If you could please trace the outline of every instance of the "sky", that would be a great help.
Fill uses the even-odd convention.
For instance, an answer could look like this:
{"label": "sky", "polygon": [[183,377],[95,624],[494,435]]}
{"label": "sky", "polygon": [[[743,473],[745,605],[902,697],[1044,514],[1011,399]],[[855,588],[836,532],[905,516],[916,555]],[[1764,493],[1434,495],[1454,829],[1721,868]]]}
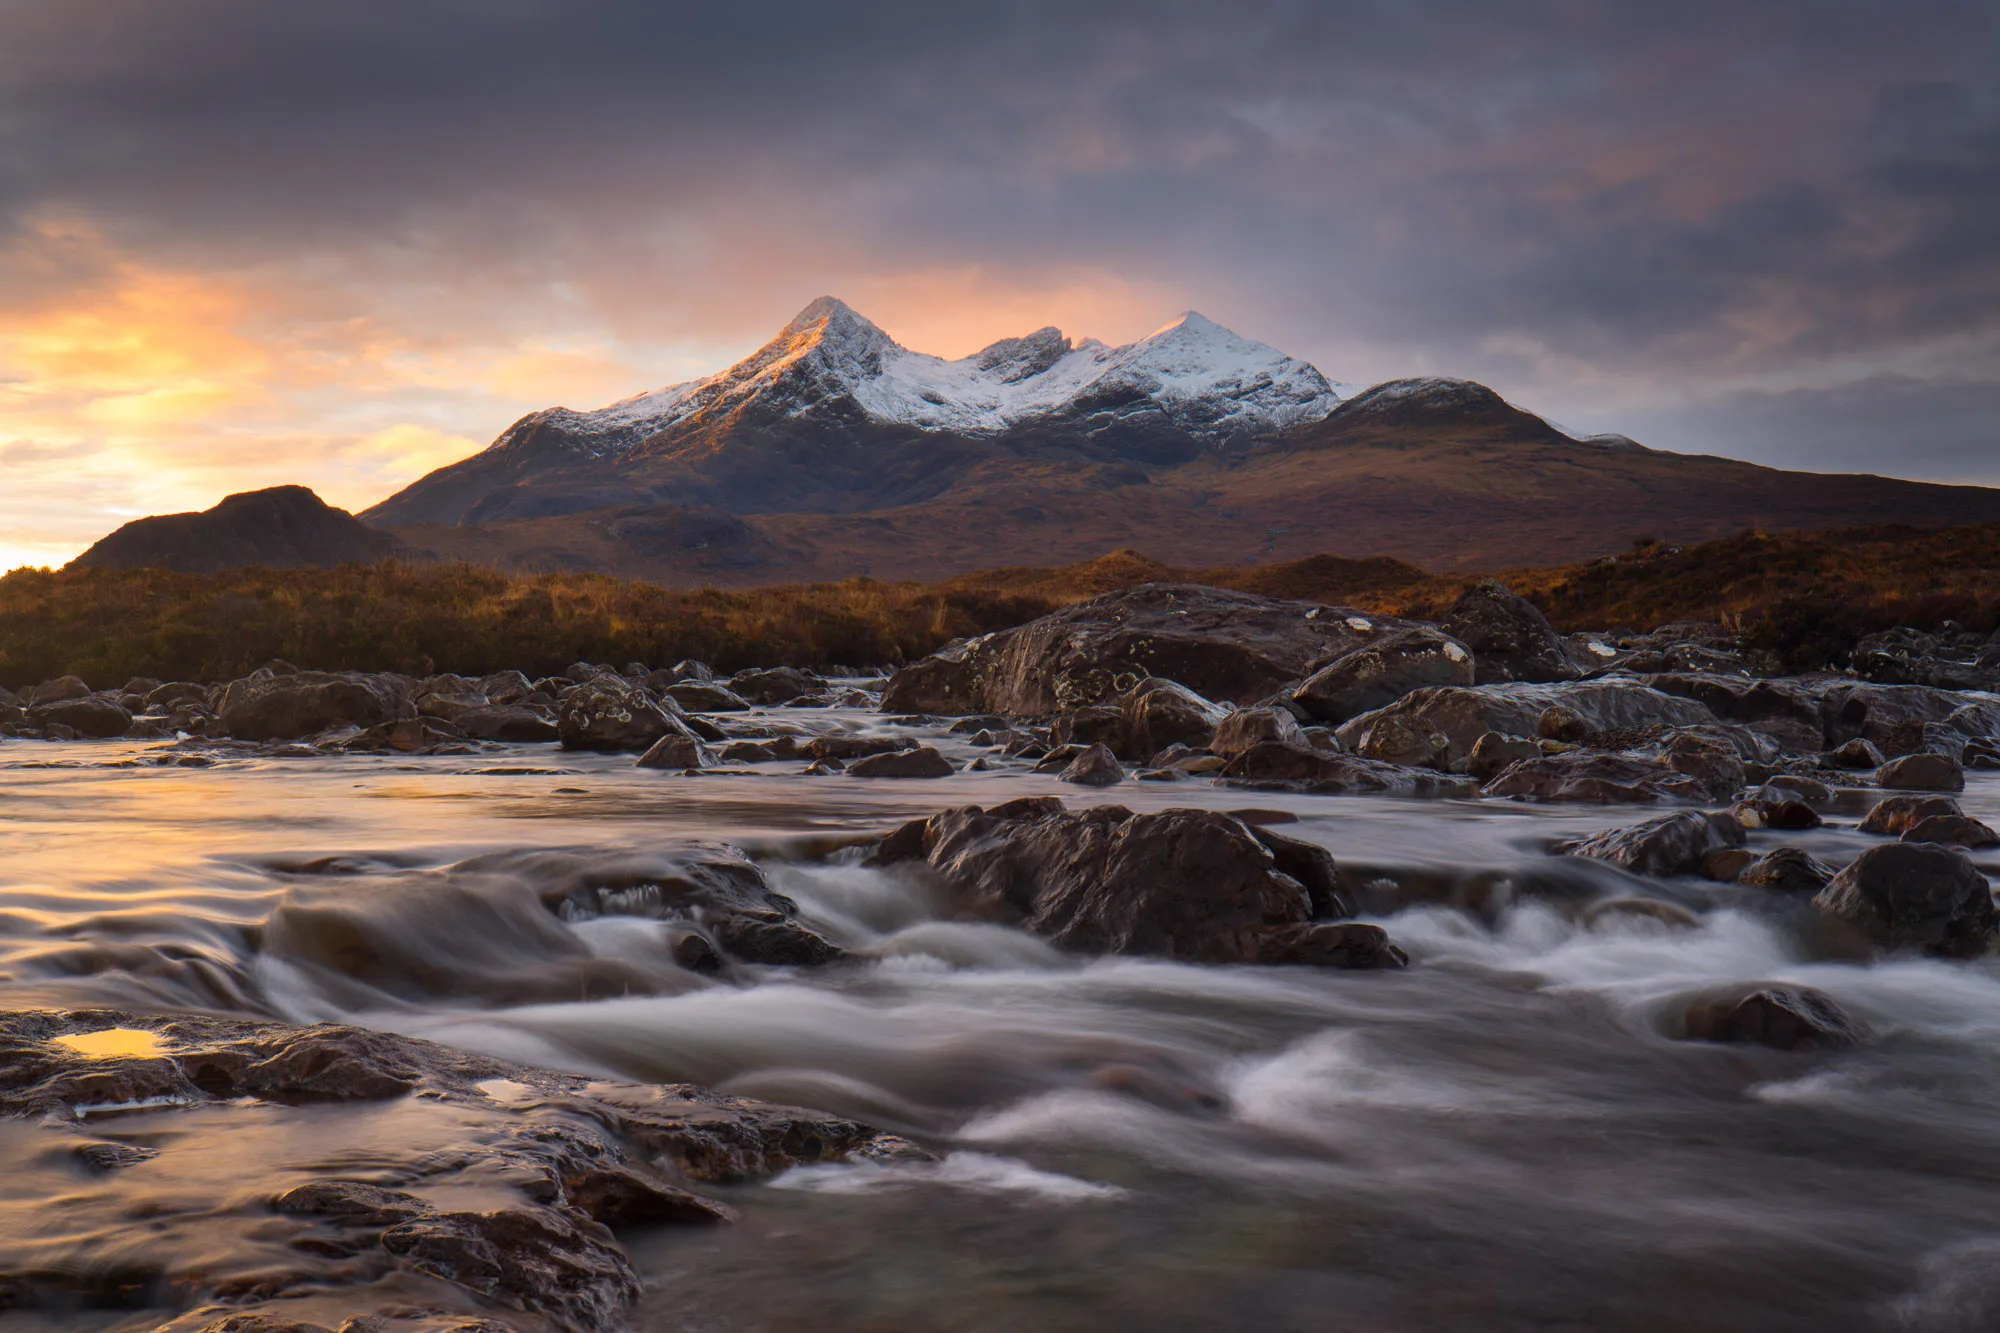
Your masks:
{"label": "sky", "polygon": [[1939,0],[1585,3],[1580,0],[1151,0],[684,4],[652,0],[0,0],[0,566],[60,563],[132,516],[207,507],[227,493],[296,481],[353,510],[481,447],[525,411],[592,406],[722,368],[758,345],[816,295],[838,295],[913,349],[954,356],[1043,325],[1123,343],[1192,308],[1353,383],[1429,373],[1476,378],[1573,431],[1621,431],[1657,447],[1813,469],[2000,484],[2000,5]]}

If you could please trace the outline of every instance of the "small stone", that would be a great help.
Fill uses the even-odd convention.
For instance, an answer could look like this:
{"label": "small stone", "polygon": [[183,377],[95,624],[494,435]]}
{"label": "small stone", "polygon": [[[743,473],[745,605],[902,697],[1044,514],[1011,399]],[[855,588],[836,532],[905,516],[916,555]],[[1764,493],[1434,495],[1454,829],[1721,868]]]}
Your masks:
{"label": "small stone", "polygon": [[1114,785],[1123,781],[1125,776],[1123,769],[1108,747],[1098,743],[1077,756],[1058,776],[1059,781],[1081,785],[1099,787]]}
{"label": "small stone", "polygon": [[951,761],[933,747],[922,747],[912,750],[901,750],[875,754],[855,761],[846,770],[849,776],[873,778],[939,778],[952,776],[956,771]]}
{"label": "small stone", "polygon": [[1748,863],[1735,878],[1735,882],[1748,886],[1786,893],[1817,893],[1827,885],[1835,875],[1833,869],[1797,847],[1780,847]]}

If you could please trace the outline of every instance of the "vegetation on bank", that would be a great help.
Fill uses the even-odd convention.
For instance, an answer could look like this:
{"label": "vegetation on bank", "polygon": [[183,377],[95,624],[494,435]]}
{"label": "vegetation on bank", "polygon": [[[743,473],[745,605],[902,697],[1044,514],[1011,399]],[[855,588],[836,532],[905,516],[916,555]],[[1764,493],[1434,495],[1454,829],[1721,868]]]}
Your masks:
{"label": "vegetation on bank", "polygon": [[[752,665],[871,666],[912,660],[956,638],[1022,623],[1063,604],[1148,580],[1187,581],[1421,618],[1437,617],[1473,578],[1433,576],[1400,561],[1323,557],[1245,568],[1185,571],[1125,550],[1078,566],[994,570],[930,586],[863,579],[736,592],[678,590],[596,574],[511,575],[473,566],[388,563],[329,571],[245,569],[206,575],[104,570],[19,570],[0,578],[0,684],[15,688],[71,672],[97,685],[138,676],[206,680],[236,677],[275,657],[309,668],[481,673],[510,668],[547,675],[579,660],[660,665],[695,657],[726,671]],[[1682,549],[1644,542],[1625,555],[1586,564],[1500,572],[1499,578],[1543,607],[1564,629],[1648,629],[1677,620],[1725,621],[1796,671],[1842,665],[1858,638],[1899,624],[1931,629],[1948,619],[1985,632],[2000,624],[2000,523],[1941,530],[1888,526],[1819,533],[1747,534]]]}

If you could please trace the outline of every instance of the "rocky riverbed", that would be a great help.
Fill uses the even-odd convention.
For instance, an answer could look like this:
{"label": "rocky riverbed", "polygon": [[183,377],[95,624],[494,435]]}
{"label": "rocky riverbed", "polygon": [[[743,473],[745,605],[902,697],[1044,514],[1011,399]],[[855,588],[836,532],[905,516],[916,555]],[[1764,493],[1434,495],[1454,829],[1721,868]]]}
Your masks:
{"label": "rocky riverbed", "polygon": [[23,1329],[336,1330],[1324,1328],[1335,1317],[1386,1329],[1984,1329],[2000,1321],[1999,1139],[1987,1109],[2000,1089],[2000,924],[1988,878],[2000,865],[2000,698],[1981,690],[1987,648],[1967,634],[1885,636],[1844,673],[1774,679],[1718,625],[1564,637],[1499,587],[1478,588],[1437,625],[1158,584],[1115,594],[893,672],[577,666],[562,677],[408,678],[270,667],[233,682],[41,682],[0,700],[0,1128],[11,1170],[0,1197],[0,1313]]}

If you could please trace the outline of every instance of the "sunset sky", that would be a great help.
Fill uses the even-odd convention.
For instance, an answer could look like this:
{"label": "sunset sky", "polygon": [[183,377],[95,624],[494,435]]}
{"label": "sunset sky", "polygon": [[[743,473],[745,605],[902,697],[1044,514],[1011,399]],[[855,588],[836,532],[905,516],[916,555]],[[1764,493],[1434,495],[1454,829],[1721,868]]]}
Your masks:
{"label": "sunset sky", "polygon": [[840,296],[912,348],[953,356],[1042,325],[1124,342],[1191,307],[1352,382],[1433,372],[1476,378],[1568,427],[1792,466],[2000,483],[2000,5],[1981,3],[1514,3],[1497,0],[1257,3],[609,3],[575,0],[0,0],[0,565],[59,563],[131,516],[204,507],[230,492],[297,480],[354,509],[482,446],[522,412],[557,403],[586,407],[721,368],[822,292]]}

